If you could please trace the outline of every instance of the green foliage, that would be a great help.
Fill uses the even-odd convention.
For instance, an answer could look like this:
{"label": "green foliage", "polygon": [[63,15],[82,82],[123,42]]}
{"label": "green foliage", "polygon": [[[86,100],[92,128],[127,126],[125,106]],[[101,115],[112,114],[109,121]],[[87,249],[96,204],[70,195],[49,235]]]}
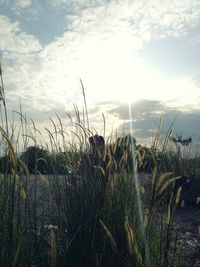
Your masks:
{"label": "green foliage", "polygon": [[42,173],[45,173],[47,168],[46,163],[46,162],[48,158],[48,154],[47,150],[44,150],[44,149],[37,146],[31,146],[27,148],[25,152],[23,152],[20,158],[26,165],[30,173],[36,173],[36,171],[38,171]]}

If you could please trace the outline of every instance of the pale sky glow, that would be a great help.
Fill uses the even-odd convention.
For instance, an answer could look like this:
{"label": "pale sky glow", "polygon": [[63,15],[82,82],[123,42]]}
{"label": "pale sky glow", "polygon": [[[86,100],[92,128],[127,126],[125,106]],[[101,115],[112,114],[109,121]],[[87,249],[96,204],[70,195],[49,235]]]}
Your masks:
{"label": "pale sky glow", "polygon": [[[46,119],[56,111],[62,116],[65,111],[71,110],[74,103],[82,107],[83,103],[79,82],[81,78],[86,90],[88,108],[92,110],[90,116],[95,126],[99,124],[94,120],[103,112],[113,125],[116,119],[116,126],[129,119],[122,116],[122,106],[126,103],[136,103],[135,115],[139,104],[142,115],[143,104],[152,107],[145,118],[137,118],[138,124],[140,119],[145,123],[147,119],[152,120],[152,116],[156,114],[166,114],[167,123],[170,116],[172,121],[177,111],[182,118],[192,113],[196,119],[200,113],[200,7],[200,0],[152,0],[148,1],[130,0],[100,0],[96,1],[86,0],[46,0],[42,1],[20,0],[0,0],[0,57],[3,67],[7,103],[9,110],[18,109],[20,97],[25,111],[36,120]],[[186,124],[180,124],[175,131],[179,132],[185,132]],[[195,130],[191,130],[190,136],[200,134],[200,128]],[[118,112],[112,113],[112,107],[118,108]],[[136,125],[141,132],[144,127],[140,125]],[[145,139],[149,137],[143,133]]]}

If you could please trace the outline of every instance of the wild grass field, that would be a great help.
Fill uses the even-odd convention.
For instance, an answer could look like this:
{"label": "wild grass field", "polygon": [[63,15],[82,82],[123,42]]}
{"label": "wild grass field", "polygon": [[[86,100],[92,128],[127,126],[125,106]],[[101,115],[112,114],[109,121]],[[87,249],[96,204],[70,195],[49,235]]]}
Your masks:
{"label": "wild grass field", "polygon": [[[2,94],[2,115],[4,119],[0,128],[1,137],[0,174],[0,267],[28,267],[33,266],[56,267],[105,267],[109,266],[122,267],[146,267],[199,266],[200,242],[199,184],[200,159],[198,155],[194,158],[185,158],[182,152],[182,147],[187,147],[192,140],[173,136],[171,127],[163,140],[160,135],[159,128],[151,147],[147,147],[137,144],[135,139],[129,135],[118,136],[107,139],[104,144],[104,138],[94,130],[89,130],[77,109],[75,119],[70,118],[72,127],[71,132],[66,132],[62,120],[57,116],[55,120],[51,119],[54,130],[45,129],[49,139],[45,146],[38,142],[36,136],[42,135],[33,122],[29,123],[22,110],[18,113],[20,118],[20,127],[16,128],[8,123],[5,99]],[[173,143],[175,150],[168,149]]]}

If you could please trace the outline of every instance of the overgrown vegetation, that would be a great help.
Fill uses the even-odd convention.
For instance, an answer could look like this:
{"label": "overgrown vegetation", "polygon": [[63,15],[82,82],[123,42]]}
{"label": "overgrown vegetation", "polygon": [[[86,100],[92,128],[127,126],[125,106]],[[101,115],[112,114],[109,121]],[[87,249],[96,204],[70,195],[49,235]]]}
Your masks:
{"label": "overgrown vegetation", "polygon": [[[56,120],[50,119],[55,131],[46,130],[49,137],[49,145],[45,147],[38,144],[36,138],[38,131],[34,123],[29,125],[24,115],[19,112],[21,125],[18,131],[12,126],[9,132],[7,121],[0,129],[1,134],[0,185],[0,266],[5,267],[10,266],[17,267],[42,266],[101,267],[112,266],[121,267],[136,266],[157,267],[180,266],[179,261],[184,240],[178,244],[179,229],[174,225],[174,211],[181,200],[181,188],[176,186],[176,181],[180,179],[180,175],[188,175],[193,168],[196,170],[196,159],[187,161],[180,156],[180,149],[175,153],[168,152],[167,147],[171,141],[172,131],[171,128],[162,144],[158,133],[151,148],[136,145],[136,140],[129,136],[123,136],[106,144],[101,150],[97,148],[98,159],[95,164],[91,164],[91,152],[87,150],[88,138],[94,136],[95,132],[90,130],[87,113],[81,118],[77,108],[76,111],[76,118],[73,122],[70,116],[72,128],[70,133],[65,131],[62,120],[57,116]],[[20,154],[17,144],[23,143],[24,151]],[[34,146],[26,146],[33,141]],[[137,177],[139,177],[139,187],[137,187]],[[86,128],[84,118],[87,118],[87,126]]]}

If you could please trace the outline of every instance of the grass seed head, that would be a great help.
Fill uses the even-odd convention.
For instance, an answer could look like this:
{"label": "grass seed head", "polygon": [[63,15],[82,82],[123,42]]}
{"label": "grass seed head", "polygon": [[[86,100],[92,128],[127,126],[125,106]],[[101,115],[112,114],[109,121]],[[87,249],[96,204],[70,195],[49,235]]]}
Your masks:
{"label": "grass seed head", "polygon": [[101,219],[100,222],[99,220],[101,226],[109,240],[112,248],[115,253],[118,253],[118,249],[117,244],[114,238],[111,233]]}
{"label": "grass seed head", "polygon": [[175,201],[177,205],[179,203],[182,189],[182,187],[179,187],[179,188],[177,192]]}
{"label": "grass seed head", "polygon": [[135,256],[138,260],[140,263],[141,265],[143,261],[142,258],[141,253],[140,253],[138,245],[134,231],[129,222],[128,217],[127,215],[125,218],[124,225],[127,237],[128,246],[130,255]]}

